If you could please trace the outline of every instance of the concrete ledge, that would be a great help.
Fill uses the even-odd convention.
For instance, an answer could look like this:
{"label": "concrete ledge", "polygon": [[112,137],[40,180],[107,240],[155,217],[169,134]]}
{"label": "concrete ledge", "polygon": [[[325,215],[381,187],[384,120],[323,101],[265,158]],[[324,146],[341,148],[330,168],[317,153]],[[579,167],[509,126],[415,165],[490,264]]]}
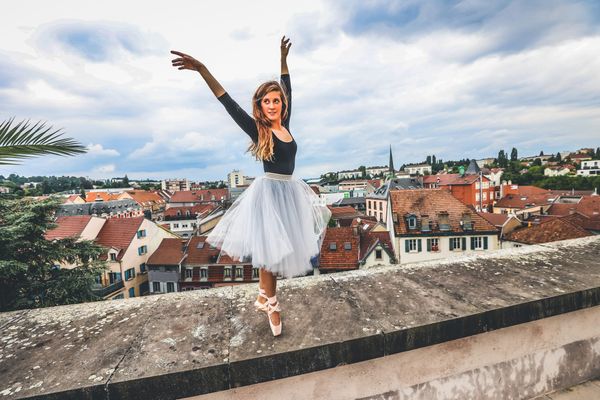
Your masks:
{"label": "concrete ledge", "polygon": [[293,279],[278,282],[278,297],[281,301],[284,332],[281,337],[272,338],[265,314],[255,312],[252,305],[257,293],[257,285],[247,285],[97,303],[92,303],[0,314],[0,393],[6,398],[83,399],[173,399],[208,393],[290,377],[431,346],[482,333],[600,305],[600,236],[554,243],[449,260]]}

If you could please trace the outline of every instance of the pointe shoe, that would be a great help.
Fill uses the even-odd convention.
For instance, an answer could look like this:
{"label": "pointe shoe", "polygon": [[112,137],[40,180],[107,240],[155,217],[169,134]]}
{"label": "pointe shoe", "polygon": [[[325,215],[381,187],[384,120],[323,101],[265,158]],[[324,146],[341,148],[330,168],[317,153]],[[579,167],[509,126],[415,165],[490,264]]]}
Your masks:
{"label": "pointe shoe", "polygon": [[270,317],[272,313],[276,311],[280,312],[281,310],[280,306],[277,300],[276,295],[272,297],[267,297],[267,310],[269,322],[270,327],[274,336],[280,336],[282,329],[282,321],[280,316],[280,321],[278,325],[273,324]]}
{"label": "pointe shoe", "polygon": [[[255,300],[254,305],[256,309],[256,311],[263,311],[267,312],[267,300],[263,303],[257,300]],[[268,300],[268,297],[265,290],[259,287],[259,296],[264,298]]]}

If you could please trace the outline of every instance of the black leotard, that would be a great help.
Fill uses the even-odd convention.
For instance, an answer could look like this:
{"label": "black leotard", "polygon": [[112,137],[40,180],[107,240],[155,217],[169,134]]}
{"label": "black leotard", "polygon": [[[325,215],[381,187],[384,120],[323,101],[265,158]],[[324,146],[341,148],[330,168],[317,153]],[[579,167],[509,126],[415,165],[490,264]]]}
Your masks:
{"label": "black leotard", "polygon": [[[264,172],[272,172],[282,174],[292,174],[295,168],[295,157],[297,149],[297,145],[293,137],[290,142],[283,142],[271,131],[274,138],[274,148],[273,161],[263,160],[263,166]],[[242,109],[226,92],[218,98],[228,112],[234,120],[250,137],[255,144],[258,140],[258,131],[255,120]],[[291,133],[289,127],[292,105],[291,83],[289,74],[281,74],[281,83],[286,93],[288,101],[288,109],[287,116],[282,122],[283,126]]]}

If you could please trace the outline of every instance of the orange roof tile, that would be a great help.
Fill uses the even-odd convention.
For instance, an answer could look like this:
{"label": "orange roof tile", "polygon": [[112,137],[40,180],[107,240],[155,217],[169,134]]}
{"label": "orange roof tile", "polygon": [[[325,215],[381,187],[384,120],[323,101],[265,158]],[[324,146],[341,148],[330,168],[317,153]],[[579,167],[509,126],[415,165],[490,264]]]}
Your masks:
{"label": "orange roof tile", "polygon": [[591,233],[575,225],[564,218],[555,218],[530,227],[526,227],[515,230],[506,235],[506,240],[511,241],[528,244],[536,244],[569,239],[591,236]]}
{"label": "orange roof tile", "polygon": [[159,246],[149,258],[147,262],[148,265],[178,265],[184,256],[182,243],[186,243],[188,239],[168,238],[163,238]]}
{"label": "orange roof tile", "polygon": [[98,234],[96,242],[106,247],[112,247],[121,250],[117,258],[121,259],[124,253],[131,243],[144,219],[142,215],[141,217],[125,218],[111,218],[107,220]]}
{"label": "orange roof tile", "polygon": [[[170,203],[184,203],[189,202],[212,201],[220,201],[222,198],[227,199],[229,198],[229,193],[228,189],[224,188],[225,189],[205,189],[194,191],[176,191],[170,199]],[[212,196],[214,196],[215,200],[212,200]]]}
{"label": "orange roof tile", "polygon": [[48,240],[60,239],[70,237],[79,237],[93,216],[87,215],[82,215],[80,216],[64,216],[58,217],[55,223],[58,225],[55,229],[49,230],[45,233],[45,238]]}
{"label": "orange roof tile", "polygon": [[107,192],[87,192],[85,201],[88,202],[103,201],[118,200],[120,195],[118,194],[111,194]]}
{"label": "orange roof tile", "polygon": [[[336,227],[326,229],[325,237],[322,244],[319,262],[319,269],[358,269],[359,243],[358,235],[353,235],[353,227]],[[347,250],[343,247],[346,242],[351,243],[351,249]],[[336,250],[330,250],[330,243],[336,243]]]}

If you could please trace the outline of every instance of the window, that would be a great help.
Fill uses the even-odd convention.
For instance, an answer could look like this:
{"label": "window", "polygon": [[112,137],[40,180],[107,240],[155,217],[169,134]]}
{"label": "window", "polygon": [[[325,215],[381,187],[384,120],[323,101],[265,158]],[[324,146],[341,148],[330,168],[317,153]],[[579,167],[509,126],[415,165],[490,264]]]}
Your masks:
{"label": "window", "polygon": [[200,271],[200,275],[201,279],[207,279],[208,277],[208,269],[206,268],[201,268]]}
{"label": "window", "polygon": [[147,246],[145,245],[138,247],[138,255],[142,255],[147,253]]}
{"label": "window", "polygon": [[235,278],[238,279],[243,279],[243,268],[244,267],[240,266],[235,269]]}
{"label": "window", "polygon": [[146,237],[146,230],[144,229],[142,230],[137,231],[137,237],[138,239],[144,237]]}
{"label": "window", "polygon": [[135,297],[135,287],[134,289],[133,287],[129,289],[129,297],[131,298]]}
{"label": "window", "polygon": [[479,201],[480,197],[479,192],[476,192],[475,195],[475,200],[478,201]]}
{"label": "window", "polygon": [[259,279],[259,269],[257,268],[253,268],[252,271],[252,279]]}
{"label": "window", "polygon": [[331,242],[329,246],[329,250],[335,251],[337,248],[337,247],[335,242]]}
{"label": "window", "polygon": [[193,270],[191,269],[186,269],[185,272],[185,276],[186,280],[188,278],[192,278],[193,276]]}
{"label": "window", "polygon": [[344,249],[347,250],[351,250],[352,248],[351,243],[349,242],[345,242],[344,245]]}
{"label": "window", "polygon": [[112,261],[116,261],[117,257],[116,259],[116,253],[110,253],[110,260]]}
{"label": "window", "polygon": [[408,228],[411,229],[416,229],[417,225],[416,217],[411,215],[407,217]]}
{"label": "window", "polygon": [[179,228],[179,223],[173,223],[173,228]]}
{"label": "window", "polygon": [[465,250],[466,246],[466,238],[456,237],[452,237],[454,238],[450,238],[450,250]]}
{"label": "window", "polygon": [[382,250],[380,249],[376,249],[375,252],[375,259],[377,260],[381,260],[382,258]]}
{"label": "window", "polygon": [[488,238],[484,236],[483,237],[479,236],[481,237],[471,237],[471,249],[474,250],[487,250],[488,248]]}
{"label": "window", "polygon": [[494,192],[490,192],[490,200],[493,200],[494,198]]}
{"label": "window", "polygon": [[372,200],[368,200],[367,203],[368,208],[372,208],[371,201]]}
{"label": "window", "polygon": [[153,287],[153,292],[159,292],[161,291],[161,287],[160,282],[154,282],[152,283]]}
{"label": "window", "polygon": [[174,282],[167,282],[167,292],[173,292],[175,291],[175,287]]}
{"label": "window", "polygon": [[407,253],[414,252],[420,252],[421,250],[421,240],[419,239],[408,239],[406,240],[405,241],[405,250]]}
{"label": "window", "polygon": [[134,268],[130,268],[125,271],[125,280],[130,280],[134,278],[135,276],[135,270]]}
{"label": "window", "polygon": [[140,268],[140,272],[142,273],[146,272],[146,263],[141,263],[139,267]]}
{"label": "window", "polygon": [[381,200],[379,203],[379,210],[382,211],[382,206],[383,202]]}
{"label": "window", "polygon": [[231,278],[231,267],[225,267],[224,270],[224,278],[226,279]]}
{"label": "window", "polygon": [[483,192],[483,197],[482,198],[484,201],[487,200],[487,192]]}
{"label": "window", "polygon": [[428,238],[427,241],[427,250],[430,252],[438,252],[440,251],[439,244],[439,239],[437,238]]}
{"label": "window", "polygon": [[440,231],[446,231],[450,230],[449,215],[447,212],[443,212],[445,213],[440,213],[438,217],[439,219],[439,227]]}

